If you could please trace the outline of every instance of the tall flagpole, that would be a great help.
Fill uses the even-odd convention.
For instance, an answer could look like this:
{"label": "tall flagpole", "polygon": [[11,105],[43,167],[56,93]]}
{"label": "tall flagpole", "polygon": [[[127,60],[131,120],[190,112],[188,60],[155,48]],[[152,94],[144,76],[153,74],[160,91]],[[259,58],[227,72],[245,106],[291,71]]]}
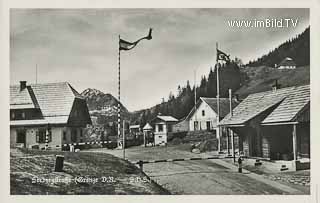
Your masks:
{"label": "tall flagpole", "polygon": [[[197,69],[195,69],[194,72],[194,89],[195,87],[194,92],[195,90],[194,99],[194,108],[196,111],[196,97],[197,99],[196,90],[196,73]],[[195,114],[195,121],[197,124],[197,128],[196,130],[194,125],[194,129],[195,131],[198,130],[199,126],[199,123],[197,121],[197,114]]]}
{"label": "tall flagpole", "polygon": [[[220,113],[219,96],[219,70],[218,55],[216,57],[216,64],[217,80],[217,96],[216,94],[217,100],[217,128],[218,132],[217,130],[218,146],[218,152],[222,151],[221,150],[221,146],[220,133],[219,121],[220,123]],[[218,43],[216,43],[216,53],[218,50]]]}
{"label": "tall flagpole", "polygon": [[119,41],[118,58],[118,148],[121,148],[122,147],[121,140],[121,111],[120,93],[120,34],[119,36]]}

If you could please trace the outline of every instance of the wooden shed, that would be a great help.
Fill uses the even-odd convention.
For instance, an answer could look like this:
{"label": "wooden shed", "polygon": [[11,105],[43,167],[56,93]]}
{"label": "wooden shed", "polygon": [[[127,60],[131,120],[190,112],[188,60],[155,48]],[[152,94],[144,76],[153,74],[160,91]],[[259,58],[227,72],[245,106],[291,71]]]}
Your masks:
{"label": "wooden shed", "polygon": [[251,94],[234,109],[232,117],[228,116],[220,122],[220,125],[228,128],[239,134],[239,146],[241,151],[247,156],[256,157],[260,157],[273,160],[291,160],[295,161],[310,158],[310,85],[285,88],[263,92]]}

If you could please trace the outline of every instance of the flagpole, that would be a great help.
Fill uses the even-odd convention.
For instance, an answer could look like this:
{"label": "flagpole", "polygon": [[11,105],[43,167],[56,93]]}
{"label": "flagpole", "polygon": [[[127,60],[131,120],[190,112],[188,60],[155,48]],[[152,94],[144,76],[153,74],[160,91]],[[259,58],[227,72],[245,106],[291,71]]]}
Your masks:
{"label": "flagpole", "polygon": [[120,124],[121,126],[121,111],[120,107],[121,109],[120,94],[120,34],[119,37],[119,41],[118,58],[118,148],[121,148],[122,147],[121,140],[121,129]]}
{"label": "flagpole", "polygon": [[[216,94],[217,100],[217,126],[218,132],[217,130],[218,146],[218,152],[222,151],[221,150],[221,146],[220,133],[219,120],[220,122],[220,113],[219,96],[219,67],[218,60],[218,56],[217,54],[216,60],[216,64],[217,80],[217,96]],[[216,43],[216,52],[218,52],[218,43]]]}
{"label": "flagpole", "polygon": [[[194,91],[195,89],[194,100],[194,108],[196,112],[196,97],[197,99],[196,90],[196,73],[197,69],[195,69],[194,72],[194,89],[195,87]],[[197,115],[195,112],[195,122],[197,122],[197,129],[196,130],[194,125],[194,130],[196,131],[198,129],[199,125],[199,123],[197,121]]]}

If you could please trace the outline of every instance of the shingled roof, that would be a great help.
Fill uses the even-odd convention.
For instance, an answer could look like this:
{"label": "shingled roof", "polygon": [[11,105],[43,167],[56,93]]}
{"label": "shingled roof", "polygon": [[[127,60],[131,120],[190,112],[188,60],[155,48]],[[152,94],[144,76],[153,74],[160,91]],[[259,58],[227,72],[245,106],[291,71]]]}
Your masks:
{"label": "shingled roof", "polygon": [[[230,102],[228,98],[219,98],[219,114],[220,118],[223,118],[230,113]],[[217,99],[215,98],[200,97],[196,104],[196,108],[198,108],[202,102],[204,102],[216,113],[218,112],[217,103]],[[234,108],[238,105],[238,101],[237,103],[236,100],[233,99],[232,102],[232,108]],[[188,119],[194,114],[195,110],[194,107],[188,115],[187,118]]]}
{"label": "shingled roof", "polygon": [[10,109],[16,109],[17,105],[20,108],[40,108],[43,118],[32,120],[11,120],[9,125],[27,125],[54,124],[66,124],[68,120],[75,98],[83,99],[78,92],[67,82],[61,82],[57,83],[52,83],[32,84],[27,86],[24,90],[20,91],[19,85],[14,85],[10,86]]}
{"label": "shingled roof", "polygon": [[259,93],[251,94],[236,107],[233,111],[233,117],[227,117],[220,122],[220,125],[242,125],[269,109],[275,108],[262,122],[263,124],[270,123],[286,122],[293,121],[298,113],[310,102],[310,88],[310,85],[300,86],[284,88],[277,90],[273,90]]}

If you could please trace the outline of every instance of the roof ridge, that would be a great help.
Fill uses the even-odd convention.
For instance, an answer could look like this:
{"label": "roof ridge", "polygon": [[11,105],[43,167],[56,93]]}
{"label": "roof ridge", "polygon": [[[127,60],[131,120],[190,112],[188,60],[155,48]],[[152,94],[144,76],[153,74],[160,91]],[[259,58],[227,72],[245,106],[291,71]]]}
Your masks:
{"label": "roof ridge", "polygon": [[[27,86],[42,85],[57,84],[61,84],[65,83],[69,84],[69,82],[65,81],[62,81],[58,82],[52,82],[38,83],[27,83]],[[10,88],[11,87],[19,86],[21,84],[10,84]]]}
{"label": "roof ridge", "polygon": [[293,89],[301,87],[306,87],[311,85],[309,84],[306,85],[292,86],[281,88],[278,89],[274,91],[275,90],[269,90],[261,92],[252,93],[247,96],[253,95],[257,95],[262,94],[260,95],[264,94],[263,95],[273,92],[277,93],[277,92],[286,90],[291,89]]}

